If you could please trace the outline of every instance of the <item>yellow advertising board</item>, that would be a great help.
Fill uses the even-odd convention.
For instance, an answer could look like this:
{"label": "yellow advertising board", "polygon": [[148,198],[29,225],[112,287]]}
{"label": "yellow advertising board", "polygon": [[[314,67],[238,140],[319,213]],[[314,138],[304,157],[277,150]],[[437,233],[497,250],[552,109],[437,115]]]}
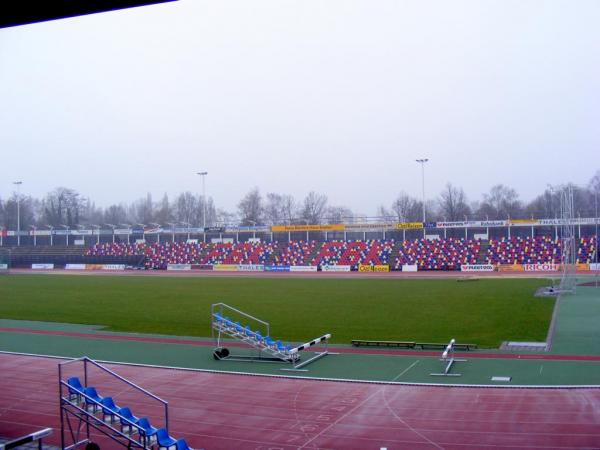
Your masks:
{"label": "yellow advertising board", "polygon": [[535,225],[539,224],[539,220],[535,219],[511,219],[508,221],[509,225]]}
{"label": "yellow advertising board", "polygon": [[345,224],[327,224],[307,225],[303,225],[274,225],[270,228],[272,232],[295,232],[318,231],[345,231]]}
{"label": "yellow advertising board", "polygon": [[589,271],[590,269],[590,268],[589,264],[585,263],[577,263],[576,266],[576,270],[579,271]]}
{"label": "yellow advertising board", "polygon": [[236,271],[238,270],[238,266],[233,264],[216,264],[212,267],[214,271]]}
{"label": "yellow advertising board", "polygon": [[400,223],[396,223],[395,226],[396,229],[422,229],[423,227],[423,223],[421,222],[404,222]]}
{"label": "yellow advertising board", "polygon": [[524,271],[523,265],[519,264],[500,264],[497,266],[499,272],[519,272]]}
{"label": "yellow advertising board", "polygon": [[386,272],[390,272],[390,268],[389,265],[365,265],[359,264],[358,269],[359,272],[379,272],[377,273]]}

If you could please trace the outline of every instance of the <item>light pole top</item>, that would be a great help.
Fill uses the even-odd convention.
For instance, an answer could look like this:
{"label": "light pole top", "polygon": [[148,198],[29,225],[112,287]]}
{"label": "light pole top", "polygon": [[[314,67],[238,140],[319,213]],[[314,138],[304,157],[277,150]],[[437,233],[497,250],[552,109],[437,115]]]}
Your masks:
{"label": "light pole top", "polygon": [[197,172],[197,175],[206,175],[209,173],[206,171],[202,172]]}
{"label": "light pole top", "polygon": [[420,159],[416,159],[416,162],[423,163],[428,162],[429,159],[427,158],[422,158]]}

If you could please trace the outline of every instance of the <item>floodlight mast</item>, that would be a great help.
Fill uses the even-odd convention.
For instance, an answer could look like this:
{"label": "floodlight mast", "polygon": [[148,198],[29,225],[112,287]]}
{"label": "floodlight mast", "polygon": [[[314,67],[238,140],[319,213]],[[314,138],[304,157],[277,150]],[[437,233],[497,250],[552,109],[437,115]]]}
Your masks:
{"label": "floodlight mast", "polygon": [[426,163],[430,160],[427,158],[419,158],[421,159],[416,159],[416,162],[420,163],[422,168],[422,207],[423,233],[423,237],[425,237],[425,224],[426,220],[425,199],[425,186],[424,169],[425,163]]}

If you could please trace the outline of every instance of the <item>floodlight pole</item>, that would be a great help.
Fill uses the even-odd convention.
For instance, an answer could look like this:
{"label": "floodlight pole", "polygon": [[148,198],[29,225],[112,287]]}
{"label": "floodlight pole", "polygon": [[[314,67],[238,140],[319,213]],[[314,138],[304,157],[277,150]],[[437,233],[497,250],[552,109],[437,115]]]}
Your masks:
{"label": "floodlight pole", "polygon": [[20,186],[21,186],[23,182],[21,181],[16,181],[12,183],[17,186],[17,246],[20,246]]}
{"label": "floodlight pole", "polygon": [[423,226],[423,236],[425,239],[425,232],[426,234],[425,225],[426,220],[425,201],[425,189],[424,168],[425,164],[430,159],[426,158],[420,158],[422,159],[417,159],[416,162],[420,163],[422,168],[422,204]]}

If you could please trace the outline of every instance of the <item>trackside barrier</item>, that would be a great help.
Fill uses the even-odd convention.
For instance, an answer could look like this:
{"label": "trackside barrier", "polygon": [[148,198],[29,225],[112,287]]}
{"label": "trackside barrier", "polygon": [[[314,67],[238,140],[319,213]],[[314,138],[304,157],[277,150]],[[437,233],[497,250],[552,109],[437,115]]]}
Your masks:
{"label": "trackside barrier", "polygon": [[[155,443],[153,438],[145,433],[143,427],[139,424],[122,415],[121,411],[113,402],[113,407],[107,406],[95,391],[95,387],[90,384],[90,369],[95,368],[143,394],[149,399],[158,402],[164,409],[164,427],[168,434],[169,422],[168,403],[160,398],[133,383],[87,357],[83,357],[58,364],[59,388],[60,397],[61,449],[66,450],[73,450],[90,442],[90,429],[93,429],[128,449],[139,449],[150,450]],[[73,378],[67,378],[74,373],[83,374],[83,385],[76,386],[68,383]],[[77,368],[65,367],[79,364],[84,364]],[[116,393],[123,387],[113,388]],[[64,376],[68,369],[70,374]],[[137,415],[144,411],[136,411]],[[71,443],[67,446],[67,438]],[[89,389],[94,390],[93,395]],[[110,421],[105,417],[110,416]]]}
{"label": "trackside barrier", "polygon": [[443,373],[430,373],[431,376],[462,376],[458,373],[450,373],[452,367],[455,362],[466,362],[466,359],[460,359],[454,358],[454,350],[455,340],[456,339],[452,338],[449,343],[444,350],[440,359],[444,365],[444,369]]}
{"label": "trackside barrier", "polygon": [[[284,362],[289,363],[294,367],[281,370],[300,370],[305,366],[329,354],[334,354],[328,351],[328,344],[331,334],[326,334],[311,341],[298,346],[283,343],[279,340],[275,341],[270,336],[270,324],[264,321],[223,303],[216,303],[211,306],[211,331],[215,346],[212,356],[217,360],[227,360],[265,362]],[[254,351],[250,354],[231,354],[228,348],[224,347],[224,338],[232,338],[245,344]],[[305,361],[300,362],[301,357],[300,352],[319,344],[324,344],[324,351],[316,352],[314,356]]]}
{"label": "trackside barrier", "polygon": [[0,444],[0,450],[10,450],[18,447],[24,445],[37,441],[38,450],[42,450],[42,439],[49,435],[53,432],[52,428],[46,428],[41,430],[40,430],[18,438],[4,443],[5,444]]}

